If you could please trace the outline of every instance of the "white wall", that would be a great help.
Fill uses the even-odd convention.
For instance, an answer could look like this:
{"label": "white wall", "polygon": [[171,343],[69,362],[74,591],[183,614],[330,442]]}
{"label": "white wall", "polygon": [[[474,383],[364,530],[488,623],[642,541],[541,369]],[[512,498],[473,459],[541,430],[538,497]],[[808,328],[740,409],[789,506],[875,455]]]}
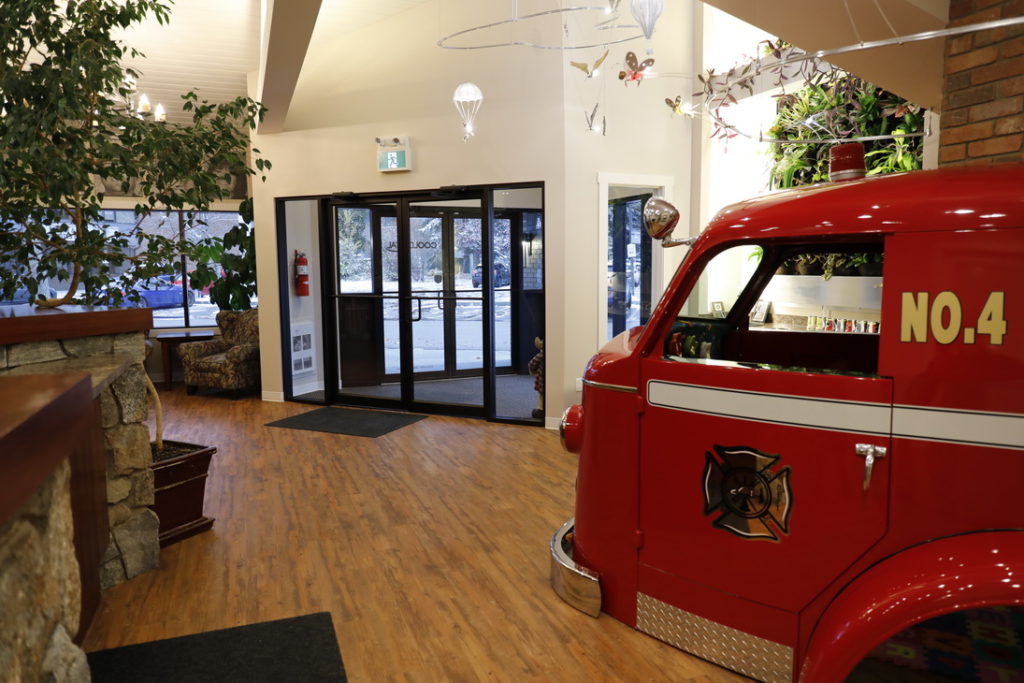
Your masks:
{"label": "white wall", "polygon": [[[253,136],[253,144],[274,164],[266,183],[255,182],[253,190],[256,225],[261,319],[261,351],[264,397],[276,398],[282,391],[277,274],[274,198],[348,191],[359,192],[428,189],[448,185],[537,181],[546,182],[548,217],[563,214],[562,130],[560,53],[548,51],[506,49],[456,52],[436,48],[437,2],[432,1],[336,41],[323,43],[325,49],[307,58],[283,133]],[[376,171],[376,136],[409,135],[414,155],[414,169],[406,174],[383,174]],[[468,80],[480,85],[485,99],[477,119],[476,136],[462,143],[462,127],[451,98],[457,84]],[[560,245],[564,236],[558,220],[549,218],[546,245],[550,272],[556,272],[564,253]]]}
{"label": "white wall", "polygon": [[[655,77],[625,86],[617,77],[628,49],[634,51],[640,60],[646,58],[647,43],[643,39],[612,47],[604,68],[603,94],[600,84],[579,84],[586,80],[581,71],[568,65],[569,60],[586,61],[568,54],[564,59],[566,164],[565,169],[566,208],[565,227],[569,241],[561,289],[557,290],[566,317],[558,338],[548,332],[553,347],[563,349],[563,364],[548,366],[548,405],[561,406],[580,400],[574,386],[587,361],[605,341],[607,288],[607,192],[608,184],[669,185],[667,198],[687,213],[693,119],[674,115],[664,101],[682,94],[684,102],[694,90],[693,32],[695,3],[689,0],[667,3],[652,41]],[[654,266],[655,272],[671,274],[683,253],[682,249],[663,250],[655,244],[652,258],[662,261]],[[596,98],[608,117],[605,136],[587,130],[585,116],[591,112]],[[662,291],[655,286],[652,305]],[[553,395],[550,387],[561,388],[561,395]],[[598,182],[599,174],[604,182],[602,188]],[[549,408],[548,415],[559,414]]]}
{"label": "white wall", "polygon": [[[436,47],[441,23],[451,31],[460,25],[454,13],[460,5],[477,16],[487,4],[495,16],[509,11],[503,4],[475,3],[470,0],[431,0],[388,20],[332,42],[314,37],[319,50],[307,58],[283,133],[254,136],[253,143],[274,164],[266,183],[254,185],[261,320],[264,396],[270,398],[282,391],[278,309],[274,198],[336,192],[427,189],[447,185],[544,181],[545,197],[547,414],[549,425],[567,404],[577,399],[573,382],[598,346],[596,315],[607,286],[604,259],[599,259],[598,172],[668,176],[684,189],[689,183],[691,120],[672,116],[663,99],[691,92],[692,80],[677,77],[654,79],[626,88],[616,77],[628,48],[645,57],[645,41],[611,47],[603,86],[568,64],[600,55],[522,48],[452,51]],[[668,73],[693,73],[690,40],[693,0],[668,3],[653,41],[658,69]],[[375,167],[375,136],[410,136],[414,154],[414,171],[401,174],[379,174]],[[456,84],[470,80],[482,88],[484,101],[476,122],[476,136],[463,144],[459,119],[450,98]],[[604,137],[585,130],[584,110],[591,111],[595,95],[586,88],[603,88],[609,128]]]}

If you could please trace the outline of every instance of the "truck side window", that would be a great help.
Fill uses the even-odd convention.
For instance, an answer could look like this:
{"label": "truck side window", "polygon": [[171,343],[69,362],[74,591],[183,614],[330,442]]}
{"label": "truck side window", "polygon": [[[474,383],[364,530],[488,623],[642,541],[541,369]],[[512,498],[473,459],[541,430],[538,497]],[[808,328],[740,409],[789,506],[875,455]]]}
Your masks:
{"label": "truck side window", "polygon": [[729,248],[715,255],[706,265],[697,283],[691,291],[678,314],[689,318],[724,319],[749,281],[758,264],[760,249],[752,245],[743,245]]}
{"label": "truck side window", "polygon": [[756,269],[761,255],[761,249],[752,245],[744,245],[729,248],[715,255],[707,264],[681,308],[678,316],[665,340],[664,356],[669,359],[700,358],[722,358],[722,342],[730,328],[725,319]]}
{"label": "truck side window", "polygon": [[[729,248],[712,258],[682,307],[665,340],[664,358],[671,360],[706,359],[732,362],[775,370],[851,374],[873,374],[877,372],[881,303],[881,244],[863,245],[819,245],[774,247],[766,244],[763,250],[747,245]],[[750,281],[762,257],[766,268],[777,268],[767,281],[763,275]],[[861,275],[855,268],[863,263],[877,270],[877,274]],[[742,293],[746,311],[732,311]],[[806,274],[799,274],[793,269],[798,263]]]}

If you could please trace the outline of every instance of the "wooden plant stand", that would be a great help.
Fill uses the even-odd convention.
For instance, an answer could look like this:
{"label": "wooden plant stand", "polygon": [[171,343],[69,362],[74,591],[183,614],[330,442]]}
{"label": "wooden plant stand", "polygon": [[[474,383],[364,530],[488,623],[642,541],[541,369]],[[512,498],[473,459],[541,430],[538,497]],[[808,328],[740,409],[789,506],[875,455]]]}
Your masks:
{"label": "wooden plant stand", "polygon": [[159,518],[159,544],[163,547],[210,529],[215,521],[203,514],[205,487],[210,461],[217,448],[180,442],[164,441],[165,446],[180,446],[187,452],[155,462],[151,465],[154,476],[155,502],[151,507]]}

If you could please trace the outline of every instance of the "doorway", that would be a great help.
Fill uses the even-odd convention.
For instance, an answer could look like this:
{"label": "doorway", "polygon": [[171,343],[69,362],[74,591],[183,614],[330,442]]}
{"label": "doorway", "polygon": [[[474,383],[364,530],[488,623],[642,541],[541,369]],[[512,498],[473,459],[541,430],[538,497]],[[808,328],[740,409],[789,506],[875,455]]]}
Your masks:
{"label": "doorway", "polygon": [[543,197],[541,187],[505,188],[475,188],[394,195],[337,197],[323,202],[321,231],[328,253],[321,266],[324,292],[334,290],[326,307],[325,326],[334,318],[333,342],[335,357],[324,362],[336,370],[326,374],[323,391],[292,395],[295,400],[395,408],[540,423],[544,414],[534,414],[540,401],[529,366],[535,353],[534,338],[543,338]]}
{"label": "doorway", "polygon": [[645,204],[652,197],[651,193],[636,194],[635,190],[629,194],[609,198],[608,209],[607,270],[608,274],[607,313],[607,340],[628,329],[646,323],[650,316],[652,296],[652,264],[651,239],[644,228],[642,215]]}

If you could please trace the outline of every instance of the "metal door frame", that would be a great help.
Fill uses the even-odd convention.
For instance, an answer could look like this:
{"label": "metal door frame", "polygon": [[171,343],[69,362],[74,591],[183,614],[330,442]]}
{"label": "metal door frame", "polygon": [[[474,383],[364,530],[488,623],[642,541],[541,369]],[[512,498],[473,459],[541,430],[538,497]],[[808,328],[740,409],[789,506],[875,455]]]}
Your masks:
{"label": "metal door frame", "polygon": [[[493,208],[490,191],[460,189],[451,191],[415,192],[392,195],[364,195],[348,197],[333,197],[328,205],[329,211],[332,284],[329,295],[335,302],[335,317],[341,296],[358,296],[337,293],[338,253],[334,214],[338,207],[371,208],[375,242],[374,257],[374,293],[363,296],[383,299],[382,284],[382,264],[381,213],[378,207],[385,205],[395,206],[398,269],[399,347],[400,369],[399,375],[400,399],[343,395],[347,404],[386,407],[400,407],[407,410],[485,417],[494,416],[494,361],[493,286],[491,245],[493,241]],[[413,308],[422,306],[424,301],[451,301],[466,300],[451,294],[440,294],[434,297],[415,296],[412,290],[411,235],[411,219],[417,203],[437,202],[446,200],[475,200],[480,202],[481,238],[481,262],[485,265],[481,281],[483,366],[483,405],[434,403],[416,398],[415,385],[417,381],[449,376],[443,373],[414,373]],[[450,259],[444,233],[448,228],[442,227],[442,270],[448,280],[451,276]],[[446,311],[444,324],[445,362],[447,372],[450,341],[449,315]],[[329,400],[336,401],[342,396],[338,391],[340,372],[337,367],[330,382],[333,390]],[[336,339],[333,352],[338,353],[340,348]]]}

